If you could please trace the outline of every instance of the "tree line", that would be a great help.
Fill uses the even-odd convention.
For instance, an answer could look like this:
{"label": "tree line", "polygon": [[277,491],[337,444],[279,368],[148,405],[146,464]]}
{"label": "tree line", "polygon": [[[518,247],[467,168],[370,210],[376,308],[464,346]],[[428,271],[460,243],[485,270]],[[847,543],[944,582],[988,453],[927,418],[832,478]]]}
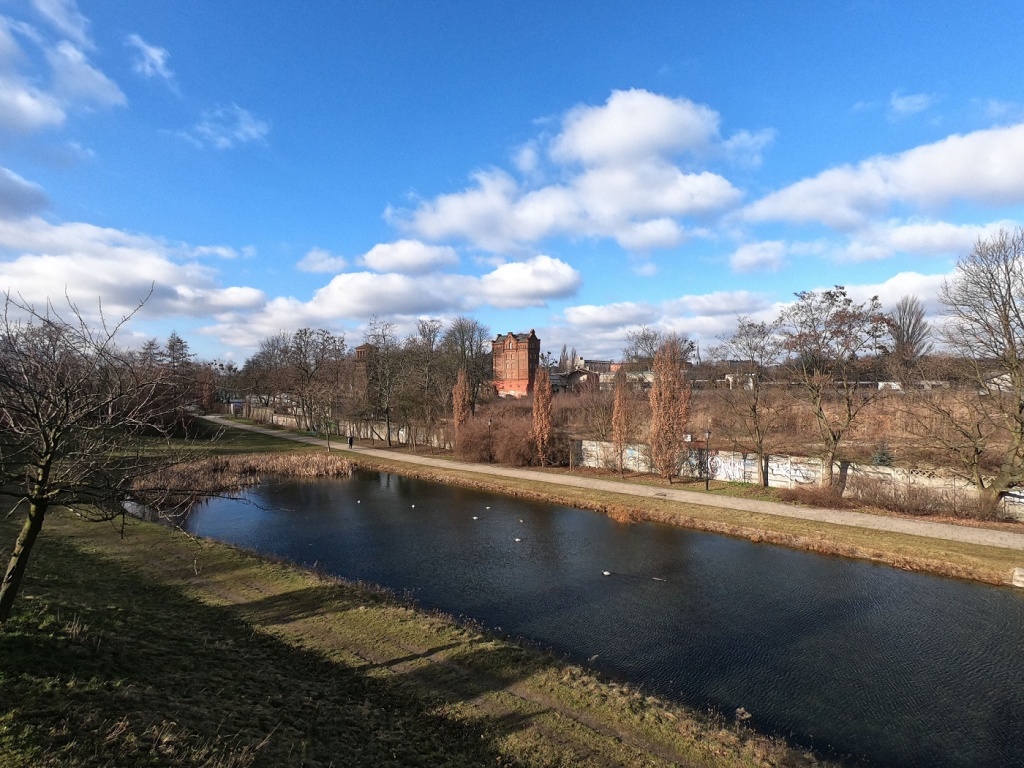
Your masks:
{"label": "tree line", "polygon": [[[413,436],[434,434],[443,425],[454,424],[456,450],[466,453],[486,434],[486,450],[475,457],[541,464],[564,462],[569,431],[609,440],[616,447],[620,472],[626,446],[646,441],[654,469],[671,480],[689,453],[683,436],[712,426],[694,422],[696,398],[722,400],[721,421],[713,426],[757,454],[764,484],[766,459],[789,412],[797,405],[813,424],[826,487],[842,484],[832,473],[850,432],[888,392],[879,382],[898,383],[910,419],[920,423],[915,438],[927,444],[980,490],[979,514],[991,515],[1006,492],[1024,485],[1024,229],[981,240],[959,262],[939,293],[945,320],[932,329],[919,300],[908,296],[886,314],[876,298],[856,303],[843,287],[803,292],[771,322],[740,317],[736,329],[700,360],[690,339],[644,327],[629,334],[612,392],[588,386],[571,398],[551,397],[546,367],[538,372],[538,396],[529,404],[488,402],[492,366],[489,329],[470,317],[457,317],[446,326],[437,320],[420,319],[415,332],[400,339],[393,322],[372,318],[356,348],[350,348],[344,335],[312,327],[268,337],[240,368],[230,363],[199,361],[175,332],[162,344],[154,340],[133,351],[115,339],[134,312],[115,322],[87,322],[77,308],[35,307],[7,292],[0,324],[0,490],[23,520],[0,589],[0,624],[6,620],[46,514],[57,507],[91,520],[123,516],[126,501],[153,501],[175,489],[148,488],[146,499],[137,481],[189,456],[169,451],[153,452],[153,441],[187,433],[191,414],[232,396],[242,396],[248,405],[289,410],[305,428],[331,435],[345,419],[385,424],[382,438],[391,444],[395,424]],[[566,351],[560,362],[571,366],[577,355]]]}

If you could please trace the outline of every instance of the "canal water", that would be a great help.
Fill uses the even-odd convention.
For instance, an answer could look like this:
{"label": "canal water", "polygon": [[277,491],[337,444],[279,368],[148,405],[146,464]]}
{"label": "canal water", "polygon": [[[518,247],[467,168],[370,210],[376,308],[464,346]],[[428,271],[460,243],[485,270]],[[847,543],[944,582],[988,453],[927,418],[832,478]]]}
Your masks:
{"label": "canal water", "polygon": [[623,525],[599,514],[380,473],[359,471],[350,480],[268,481],[237,500],[215,499],[194,511],[186,523],[189,531],[316,567],[345,578],[368,580],[414,596],[421,605],[477,620],[484,626],[531,640],[648,692],[730,716],[740,706],[751,712],[753,727],[857,764],[888,766],[1024,766],[1024,592],[904,572],[900,570],[654,524]]}

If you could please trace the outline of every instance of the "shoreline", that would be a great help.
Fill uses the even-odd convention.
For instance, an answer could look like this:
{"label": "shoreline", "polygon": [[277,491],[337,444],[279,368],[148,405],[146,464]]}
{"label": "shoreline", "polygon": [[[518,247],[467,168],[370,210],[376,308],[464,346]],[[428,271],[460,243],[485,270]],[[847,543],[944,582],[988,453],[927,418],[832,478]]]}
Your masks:
{"label": "shoreline", "polygon": [[[208,539],[194,539],[156,523],[134,522],[123,539],[103,524],[89,524],[60,513],[49,522],[15,622],[0,634],[0,684],[12,715],[0,722],[0,756],[5,765],[83,765],[101,755],[120,765],[149,764],[155,752],[173,749],[146,734],[173,731],[173,748],[181,758],[160,764],[228,766],[287,763],[300,742],[312,765],[326,765],[339,754],[353,754],[349,765],[379,765],[383,755],[402,764],[437,764],[439,750],[447,765],[551,766],[812,766],[832,763],[728,719],[650,696],[524,644],[506,640],[373,587],[350,583]],[[45,642],[49,650],[45,663],[33,662],[32,649]],[[200,761],[212,752],[224,756],[220,761]]]}
{"label": "shoreline", "polygon": [[[424,467],[404,461],[345,451],[356,467],[394,473],[431,481],[447,483],[584,509],[606,515],[621,523],[655,522],[703,532],[725,535],[826,555],[857,559],[906,570],[1003,586],[1010,586],[1013,568],[1024,564],[1024,553],[980,545],[943,541],[907,534],[851,528],[839,525],[763,515],[739,510],[726,510],[653,498],[600,493],[553,485],[542,489],[520,482],[491,475],[470,475],[455,468]],[[922,541],[924,550],[938,554],[922,554]]]}

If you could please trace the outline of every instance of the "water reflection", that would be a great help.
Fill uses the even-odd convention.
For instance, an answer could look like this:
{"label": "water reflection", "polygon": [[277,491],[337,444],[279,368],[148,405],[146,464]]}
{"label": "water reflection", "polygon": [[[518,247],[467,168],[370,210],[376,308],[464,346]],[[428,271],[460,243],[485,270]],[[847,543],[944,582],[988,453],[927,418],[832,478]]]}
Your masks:
{"label": "water reflection", "polygon": [[753,713],[752,725],[807,745],[883,765],[958,766],[1024,766],[1024,598],[1020,593],[651,524],[626,526],[601,515],[384,474],[360,472],[350,480],[270,482],[248,492],[256,505],[217,499],[191,515],[187,526],[194,532],[413,594],[421,603],[526,637],[649,690],[701,707],[714,707],[728,713],[741,706]]}

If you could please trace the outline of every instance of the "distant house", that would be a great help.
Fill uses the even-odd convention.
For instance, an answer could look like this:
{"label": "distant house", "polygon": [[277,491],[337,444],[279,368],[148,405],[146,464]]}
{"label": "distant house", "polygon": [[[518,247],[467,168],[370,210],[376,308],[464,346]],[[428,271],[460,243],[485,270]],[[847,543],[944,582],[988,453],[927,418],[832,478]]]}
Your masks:
{"label": "distant house", "polygon": [[499,335],[492,343],[493,382],[499,396],[504,397],[525,397],[533,393],[540,359],[540,340],[532,328],[528,334],[508,332],[504,335]]}

